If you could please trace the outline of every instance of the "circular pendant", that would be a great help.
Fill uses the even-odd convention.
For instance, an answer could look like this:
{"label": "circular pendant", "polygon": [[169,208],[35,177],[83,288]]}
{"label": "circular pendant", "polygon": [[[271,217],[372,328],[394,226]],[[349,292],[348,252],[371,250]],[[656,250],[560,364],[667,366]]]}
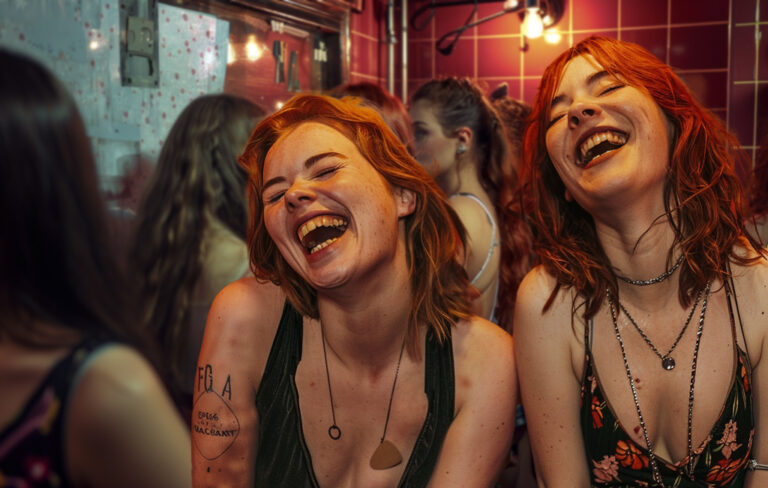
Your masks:
{"label": "circular pendant", "polygon": [[670,370],[674,369],[675,365],[675,360],[671,357],[667,356],[667,357],[662,358],[662,367],[666,370]]}
{"label": "circular pendant", "polygon": [[328,432],[330,438],[334,440],[338,440],[341,436],[341,431],[339,427],[334,424],[329,427]]}

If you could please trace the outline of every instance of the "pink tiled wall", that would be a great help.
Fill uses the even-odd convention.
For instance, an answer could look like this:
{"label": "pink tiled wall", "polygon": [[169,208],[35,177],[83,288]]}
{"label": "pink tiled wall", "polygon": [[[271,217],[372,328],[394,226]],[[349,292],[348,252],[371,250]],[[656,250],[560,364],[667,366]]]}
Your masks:
{"label": "pink tiled wall", "polygon": [[353,83],[366,81],[386,85],[387,73],[386,23],[381,3],[373,0],[366,0],[362,13],[352,13],[350,17],[350,82]]}
{"label": "pink tiled wall", "polygon": [[729,125],[737,134],[743,146],[754,155],[762,136],[768,132],[768,0],[732,0],[733,4],[732,10],[731,78],[731,94],[729,102]]}
{"label": "pink tiled wall", "polygon": [[[768,127],[768,0],[566,0],[565,14],[557,26],[561,34],[560,41],[552,44],[541,38],[527,41],[527,50],[523,50],[523,40],[520,35],[520,20],[516,14],[507,14],[464,32],[450,57],[436,52],[435,43],[443,34],[461,26],[472,11],[471,5],[438,8],[434,17],[423,31],[409,30],[409,93],[431,78],[443,75],[467,76],[478,80],[490,90],[503,82],[507,82],[511,95],[529,102],[533,100],[543,69],[563,50],[589,35],[600,34],[641,44],[671,66],[706,106],[726,121],[748,151],[754,151],[760,136]],[[384,22],[375,20],[371,6],[368,21],[353,21],[353,52],[355,48],[355,29],[362,32],[357,36],[376,44],[376,31],[384,39]],[[381,42],[378,72],[361,60],[358,78],[379,79],[383,85],[386,78],[386,49]],[[482,18],[502,10],[503,1],[479,4],[475,18]],[[409,2],[412,11],[425,2]]]}

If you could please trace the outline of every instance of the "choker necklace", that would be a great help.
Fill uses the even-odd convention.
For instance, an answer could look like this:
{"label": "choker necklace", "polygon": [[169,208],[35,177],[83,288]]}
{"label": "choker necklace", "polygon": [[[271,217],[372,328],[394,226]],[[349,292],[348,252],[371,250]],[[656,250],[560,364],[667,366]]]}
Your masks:
{"label": "choker necklace", "polygon": [[[371,468],[378,470],[388,469],[398,465],[402,462],[402,455],[393,443],[385,439],[389,421],[396,384],[403,355],[404,348],[406,340],[404,336],[398,359],[388,406],[385,421],[383,433],[379,445],[374,452],[369,461]],[[335,412],[332,395],[331,385],[323,326],[321,321],[321,331],[324,359],[329,392],[333,423],[328,430],[329,437],[334,440],[338,440],[341,436],[341,430],[336,423]]]}
{"label": "choker necklace", "polygon": [[[648,436],[647,428],[640,407],[635,383],[629,367],[624,344],[620,333],[617,321],[617,314],[609,289],[605,289],[615,333],[619,343],[626,372],[643,435],[647,448],[649,461],[655,486],[664,487],[657,460]],[[699,348],[710,289],[710,283],[707,283],[704,293],[692,361],[688,408],[687,430],[688,463],[686,469],[689,477],[693,476],[694,459],[692,443],[692,425],[694,398],[694,388]]]}
{"label": "choker necklace", "polygon": [[624,313],[646,343],[659,358],[664,369],[668,371],[674,369],[676,363],[674,359],[670,356],[678,344],[687,329],[693,314],[702,296],[704,290],[699,292],[699,293],[692,307],[680,332],[672,345],[669,349],[666,354],[662,355],[655,346],[647,335],[643,331],[633,317],[629,313],[625,307],[618,301],[617,303],[620,310]]}
{"label": "choker necklace", "polygon": [[636,286],[646,286],[651,285],[662,282],[677,270],[683,261],[684,255],[681,255],[673,266],[658,276],[647,280],[636,280],[623,276],[619,275],[615,275],[617,279]]}

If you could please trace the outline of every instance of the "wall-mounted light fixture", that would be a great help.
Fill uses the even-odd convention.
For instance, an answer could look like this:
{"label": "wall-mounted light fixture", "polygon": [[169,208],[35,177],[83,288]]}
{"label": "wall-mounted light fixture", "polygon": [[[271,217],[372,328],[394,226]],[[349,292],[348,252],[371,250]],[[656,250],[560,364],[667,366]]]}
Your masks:
{"label": "wall-mounted light fixture", "polygon": [[534,39],[539,37],[542,35],[544,28],[542,17],[540,13],[538,0],[525,0],[525,12],[521,28],[523,35],[530,39]]}
{"label": "wall-mounted light fixture", "polygon": [[436,49],[444,55],[449,55],[463,32],[468,29],[509,13],[518,13],[522,22],[521,33],[525,38],[530,39],[538,38],[548,29],[555,25],[563,17],[565,0],[506,0],[503,5],[502,10],[483,18],[472,21],[478,10],[478,3],[498,3],[498,0],[445,0],[441,1],[431,0],[426,4],[415,10],[410,19],[410,26],[416,30],[424,30],[435,15],[435,8],[472,4],[474,8],[465,22],[464,25],[443,35],[436,43]]}

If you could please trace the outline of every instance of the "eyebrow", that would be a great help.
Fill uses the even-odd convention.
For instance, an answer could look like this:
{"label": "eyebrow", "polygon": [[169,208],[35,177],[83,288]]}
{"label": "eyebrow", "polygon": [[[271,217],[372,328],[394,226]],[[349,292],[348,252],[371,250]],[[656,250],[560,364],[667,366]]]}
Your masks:
{"label": "eyebrow", "polygon": [[[610,76],[609,72],[605,70],[600,71],[596,72],[587,77],[586,81],[587,85],[591,85],[599,81],[605,77]],[[557,104],[561,102],[565,99],[565,95],[561,94],[552,99],[552,101],[550,105],[550,109],[554,107]]]}
{"label": "eyebrow", "polygon": [[[307,169],[311,168],[313,165],[322,160],[329,157],[339,157],[345,159],[347,158],[343,154],[332,151],[321,153],[312,156],[308,158],[304,161],[304,168]],[[262,193],[269,187],[275,184],[286,181],[286,178],[282,176],[277,176],[265,182],[262,188]]]}

